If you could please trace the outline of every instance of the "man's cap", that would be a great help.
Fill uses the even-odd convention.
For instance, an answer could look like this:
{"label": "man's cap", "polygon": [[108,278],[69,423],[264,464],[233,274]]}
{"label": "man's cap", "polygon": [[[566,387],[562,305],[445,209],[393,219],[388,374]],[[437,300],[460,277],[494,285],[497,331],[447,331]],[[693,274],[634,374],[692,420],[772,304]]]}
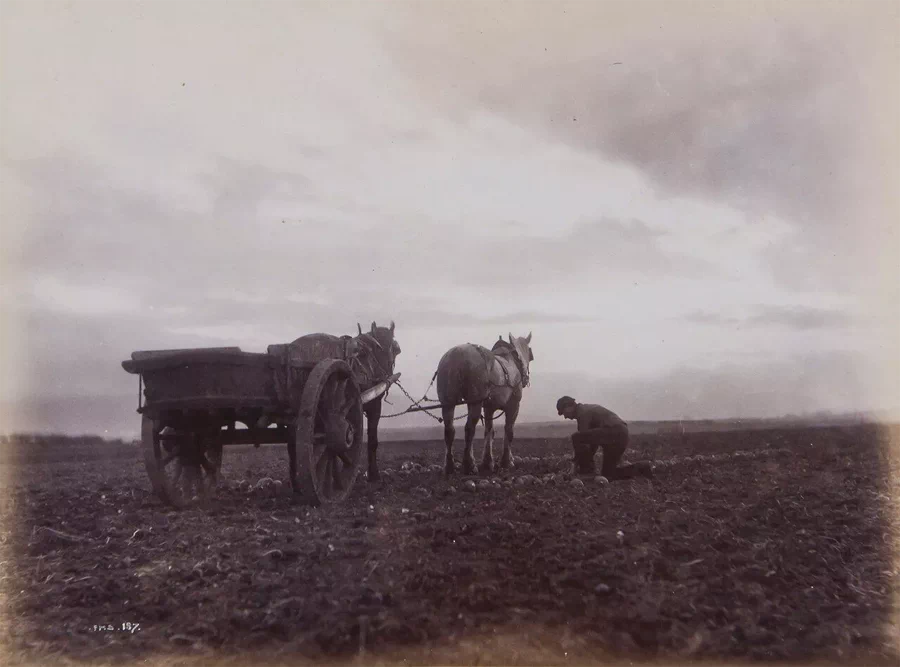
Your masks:
{"label": "man's cap", "polygon": [[561,415],[564,408],[570,405],[575,405],[576,403],[575,399],[570,396],[564,396],[558,399],[556,406],[559,415]]}

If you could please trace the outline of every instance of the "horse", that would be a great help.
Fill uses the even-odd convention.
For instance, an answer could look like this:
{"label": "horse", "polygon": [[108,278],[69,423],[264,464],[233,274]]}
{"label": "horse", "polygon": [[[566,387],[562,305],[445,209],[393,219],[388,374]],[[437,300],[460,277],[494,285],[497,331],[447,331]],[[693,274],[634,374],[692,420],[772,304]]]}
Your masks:
{"label": "horse", "polygon": [[[395,324],[392,320],[389,327],[377,327],[373,320],[370,332],[364,333],[357,323],[359,334],[354,340],[360,344],[363,349],[361,353],[355,356],[351,368],[355,374],[360,373],[366,380],[360,389],[364,390],[393,375],[396,356],[401,353],[401,349],[394,337]],[[387,395],[386,391],[380,398],[368,402],[363,407],[367,422],[367,436],[368,458],[367,481],[372,484],[381,480],[377,464],[378,437],[377,433],[382,411],[382,403]]]}
{"label": "horse", "polygon": [[530,332],[527,337],[513,337],[510,332],[508,342],[500,337],[491,350],[469,343],[456,346],[447,351],[440,360],[436,374],[438,398],[441,405],[446,449],[445,475],[452,475],[456,470],[452,449],[455,436],[453,421],[456,406],[466,402],[468,409],[468,417],[465,427],[465,448],[463,460],[463,473],[467,475],[476,474],[472,447],[476,426],[483,413],[484,423],[484,448],[480,471],[490,474],[494,471],[493,458],[493,420],[495,411],[503,410],[505,414],[505,434],[503,451],[499,465],[501,469],[512,468],[514,464],[511,447],[523,390],[530,383],[529,364],[534,359],[530,345],[532,336]]}
{"label": "horse", "polygon": [[[315,359],[326,358],[337,358],[346,360],[359,384],[362,392],[393,375],[396,356],[401,353],[401,349],[394,337],[395,323],[391,321],[390,327],[378,327],[373,320],[370,331],[364,333],[359,323],[357,323],[359,333],[355,338],[348,335],[338,336],[322,333],[305,335],[295,340],[288,346]],[[368,402],[363,407],[367,422],[368,471],[367,478],[370,483],[380,479],[377,463],[378,438],[377,432],[382,410],[382,402],[388,392],[380,397]]]}

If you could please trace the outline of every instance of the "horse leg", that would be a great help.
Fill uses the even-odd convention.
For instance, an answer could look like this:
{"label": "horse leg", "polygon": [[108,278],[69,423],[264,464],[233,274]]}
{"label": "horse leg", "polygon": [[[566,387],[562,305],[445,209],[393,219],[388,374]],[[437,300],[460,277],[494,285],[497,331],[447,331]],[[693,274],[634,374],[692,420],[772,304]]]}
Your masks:
{"label": "horse leg", "polygon": [[455,463],[453,459],[452,450],[453,444],[455,437],[454,418],[455,408],[453,405],[448,407],[442,407],[442,416],[444,424],[444,438],[446,450],[445,467],[445,474],[449,476],[455,473]]}
{"label": "horse leg", "polygon": [[511,451],[511,447],[514,435],[514,426],[517,416],[519,408],[518,403],[513,407],[508,407],[505,412],[504,435],[504,444],[500,464],[500,469],[511,469],[515,466],[514,458]]}
{"label": "horse leg", "polygon": [[377,460],[378,439],[377,432],[382,410],[382,401],[379,399],[365,405],[364,409],[367,421],[368,468],[367,477],[368,482],[372,483],[380,481],[380,474],[378,469]]}
{"label": "horse leg", "polygon": [[476,467],[472,449],[474,437],[478,421],[481,415],[482,407],[482,402],[468,403],[468,416],[465,428],[465,447],[463,461],[463,473],[467,475],[472,475],[476,474]]}
{"label": "horse leg", "polygon": [[493,444],[493,409],[484,408],[484,448],[482,460],[478,471],[483,474],[492,474],[494,471],[492,446]]}

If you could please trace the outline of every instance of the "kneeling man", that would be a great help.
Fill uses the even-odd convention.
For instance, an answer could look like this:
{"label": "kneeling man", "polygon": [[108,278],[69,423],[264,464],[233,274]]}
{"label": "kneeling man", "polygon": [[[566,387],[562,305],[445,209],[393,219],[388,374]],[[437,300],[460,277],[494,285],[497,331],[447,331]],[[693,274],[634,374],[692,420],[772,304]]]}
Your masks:
{"label": "kneeling man", "polygon": [[594,457],[599,447],[603,449],[603,456],[601,474],[611,481],[619,479],[631,478],[637,475],[652,476],[650,462],[640,462],[630,465],[617,466],[627,447],[629,439],[627,424],[613,412],[599,405],[578,403],[571,396],[563,396],[557,402],[557,413],[567,419],[576,419],[578,424],[578,431],[571,436],[575,457],[576,473],[580,475],[596,474]]}

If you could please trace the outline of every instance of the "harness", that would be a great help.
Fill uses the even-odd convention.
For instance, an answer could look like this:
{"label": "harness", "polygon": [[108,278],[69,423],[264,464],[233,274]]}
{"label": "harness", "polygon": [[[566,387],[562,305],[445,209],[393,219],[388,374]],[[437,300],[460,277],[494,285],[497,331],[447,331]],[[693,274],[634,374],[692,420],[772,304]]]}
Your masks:
{"label": "harness", "polygon": [[[498,364],[502,370],[505,380],[505,384],[497,385],[490,380],[492,362],[498,357],[503,357],[506,355],[498,354],[492,350],[488,350],[482,346],[469,343],[478,350],[485,362],[488,373],[488,381],[489,385],[497,387],[508,387],[513,388],[517,386],[512,383],[506,366],[498,360]],[[511,351],[512,360],[520,374],[522,388],[529,386],[529,379],[527,371],[515,347],[504,342],[504,351],[507,350]]]}
{"label": "harness", "polygon": [[[504,356],[477,344],[467,343],[478,351],[484,361],[488,377],[488,387],[505,387],[514,388],[517,386],[512,383],[507,368],[498,358]],[[423,411],[430,417],[440,423],[444,420],[435,416],[429,411],[442,407],[437,399],[430,399],[426,396],[439,375],[436,370],[427,389],[420,400],[410,395],[399,381],[396,384],[411,402],[411,406],[405,410],[387,415],[382,415],[382,418],[396,417],[414,411]],[[520,374],[523,388],[529,386],[529,374],[514,345],[509,344],[501,339],[497,343],[502,343],[503,351],[510,350],[513,362]],[[497,385],[491,381],[492,365],[494,361],[498,362],[503,372],[505,383]],[[438,405],[430,406],[422,406],[421,403],[426,400],[439,403]],[[455,417],[454,421],[466,418],[466,414]],[[497,417],[505,413],[505,409],[501,409]],[[376,339],[375,343],[381,348]]]}
{"label": "harness", "polygon": [[[351,370],[358,369],[363,377],[372,382],[372,385],[387,378],[391,375],[391,370],[385,369],[379,360],[376,350],[384,351],[384,348],[378,340],[370,333],[358,335],[356,339],[359,342],[363,352],[349,358],[349,362]],[[366,359],[366,363],[361,359],[364,355]]]}

